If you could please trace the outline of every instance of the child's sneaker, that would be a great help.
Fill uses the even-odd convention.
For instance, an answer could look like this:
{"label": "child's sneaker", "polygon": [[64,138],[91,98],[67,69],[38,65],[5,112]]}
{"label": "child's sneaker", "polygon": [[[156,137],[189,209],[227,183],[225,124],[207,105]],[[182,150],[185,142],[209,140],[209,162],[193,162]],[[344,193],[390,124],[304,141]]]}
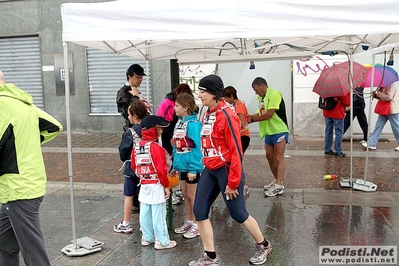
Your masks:
{"label": "child's sneaker", "polygon": [[267,256],[272,253],[272,248],[270,243],[268,240],[268,246],[266,247],[263,245],[257,245],[256,243],[256,249],[254,254],[250,259],[249,261],[251,264],[258,265],[265,263],[267,260]]}
{"label": "child's sneaker", "polygon": [[192,266],[215,266],[220,265],[220,261],[218,255],[217,255],[215,259],[210,259],[206,253],[205,251],[204,253],[199,260],[195,261],[192,261],[187,265]]}
{"label": "child's sneaker", "polygon": [[244,197],[248,197],[249,195],[249,187],[246,185],[244,185],[244,190],[243,188],[244,193]]}
{"label": "child's sneaker", "polygon": [[189,239],[194,238],[198,236],[200,236],[200,231],[199,233],[198,227],[193,225],[187,232],[183,234],[183,237]]}
{"label": "child's sneaker", "polygon": [[122,220],[119,224],[114,226],[113,230],[118,233],[124,233],[128,234],[132,233],[132,228],[130,223],[126,225],[123,225],[123,221]]}
{"label": "child's sneaker", "polygon": [[141,245],[144,246],[148,246],[154,243],[154,241],[152,242],[147,241],[143,236],[141,240]]}
{"label": "child's sneaker", "polygon": [[189,231],[192,226],[193,225],[187,222],[185,224],[180,227],[175,229],[174,232],[178,234],[183,234]]}
{"label": "child's sneaker", "polygon": [[172,193],[172,205],[179,205],[181,203],[181,199],[177,196],[176,197],[175,193]]}
{"label": "child's sneaker", "polygon": [[276,184],[268,190],[264,192],[264,195],[270,197],[280,195],[284,193],[284,186],[282,185],[278,185]]}
{"label": "child's sneaker", "polygon": [[177,242],[172,240],[171,240],[169,244],[165,246],[163,246],[159,243],[161,242],[156,241],[154,247],[154,248],[158,250],[167,249],[174,248],[177,244]]}

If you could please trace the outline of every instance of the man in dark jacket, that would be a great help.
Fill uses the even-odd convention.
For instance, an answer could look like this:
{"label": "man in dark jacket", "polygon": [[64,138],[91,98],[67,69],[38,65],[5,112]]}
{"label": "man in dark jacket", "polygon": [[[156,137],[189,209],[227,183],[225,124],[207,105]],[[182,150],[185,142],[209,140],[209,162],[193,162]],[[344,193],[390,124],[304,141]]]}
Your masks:
{"label": "man in dark jacket", "polygon": [[127,81],[125,85],[117,92],[116,101],[118,109],[125,121],[125,125],[123,127],[124,131],[125,131],[132,126],[129,121],[128,116],[128,108],[131,103],[135,100],[142,100],[146,105],[150,112],[150,105],[139,92],[138,88],[141,84],[144,76],[148,76],[144,73],[144,69],[138,64],[132,64],[127,70],[126,75]]}

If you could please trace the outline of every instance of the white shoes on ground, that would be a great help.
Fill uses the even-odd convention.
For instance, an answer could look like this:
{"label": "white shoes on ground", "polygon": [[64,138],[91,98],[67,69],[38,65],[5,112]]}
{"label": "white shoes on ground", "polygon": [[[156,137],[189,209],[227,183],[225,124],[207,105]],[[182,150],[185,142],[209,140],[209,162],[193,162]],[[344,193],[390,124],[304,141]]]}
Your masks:
{"label": "white shoes on ground", "polygon": [[[273,187],[274,187],[275,183],[276,185],[276,180],[273,180],[270,184],[266,185],[262,188],[264,188],[264,190],[268,190]],[[282,181],[281,185],[282,185],[285,183]]]}
{"label": "white shoes on ground", "polygon": [[[372,150],[376,150],[376,147],[374,146],[368,146],[369,149]],[[365,147],[366,148],[367,148],[367,142],[362,142],[361,145]]]}

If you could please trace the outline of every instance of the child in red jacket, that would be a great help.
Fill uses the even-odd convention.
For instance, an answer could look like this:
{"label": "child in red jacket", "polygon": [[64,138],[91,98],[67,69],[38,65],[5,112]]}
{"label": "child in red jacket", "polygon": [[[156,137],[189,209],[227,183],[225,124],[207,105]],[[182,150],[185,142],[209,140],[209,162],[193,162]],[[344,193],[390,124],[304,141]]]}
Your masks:
{"label": "child in red jacket", "polygon": [[157,141],[161,134],[164,127],[168,126],[169,123],[161,117],[150,115],[144,118],[140,124],[142,131],[142,138],[138,145],[132,150],[132,158],[136,158],[131,163],[132,169],[140,179],[141,187],[139,195],[139,200],[141,204],[140,209],[140,224],[143,236],[141,242],[142,246],[147,246],[155,242],[154,249],[166,249],[175,247],[177,245],[176,241],[171,241],[168,232],[166,221],[166,200],[170,197],[169,183],[167,175],[167,171],[169,167],[167,163],[167,152]]}

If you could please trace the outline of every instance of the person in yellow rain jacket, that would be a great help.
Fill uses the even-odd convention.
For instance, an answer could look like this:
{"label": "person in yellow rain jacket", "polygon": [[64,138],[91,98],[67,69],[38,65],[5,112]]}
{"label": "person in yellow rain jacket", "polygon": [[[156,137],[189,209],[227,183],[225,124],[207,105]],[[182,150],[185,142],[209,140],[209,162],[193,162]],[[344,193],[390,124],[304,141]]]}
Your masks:
{"label": "person in yellow rain jacket", "polygon": [[46,185],[47,181],[44,162],[40,145],[54,139],[63,128],[61,124],[50,115],[35,106],[31,95],[12,84],[5,82],[3,74],[0,70],[0,204],[0,265],[19,265],[19,253],[20,251],[26,265],[39,265],[43,266],[50,265],[48,253],[43,234],[40,226],[39,209],[46,191]]}

